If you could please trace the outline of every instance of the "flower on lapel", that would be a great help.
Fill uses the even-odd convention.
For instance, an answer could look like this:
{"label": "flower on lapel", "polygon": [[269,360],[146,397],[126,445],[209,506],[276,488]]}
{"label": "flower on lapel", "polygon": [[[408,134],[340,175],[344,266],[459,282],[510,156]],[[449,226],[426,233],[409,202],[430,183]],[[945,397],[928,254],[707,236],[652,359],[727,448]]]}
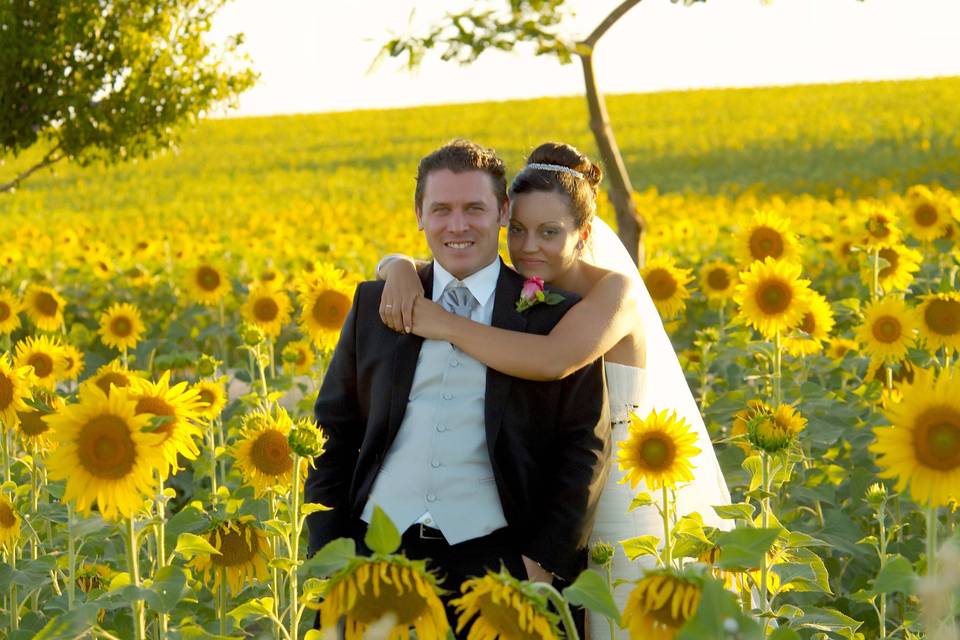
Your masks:
{"label": "flower on lapel", "polygon": [[525,281],[519,298],[516,303],[516,308],[518,312],[523,312],[539,303],[545,303],[550,305],[554,305],[562,301],[564,297],[556,293],[546,293],[544,289],[545,284],[542,278],[535,276],[529,278]]}

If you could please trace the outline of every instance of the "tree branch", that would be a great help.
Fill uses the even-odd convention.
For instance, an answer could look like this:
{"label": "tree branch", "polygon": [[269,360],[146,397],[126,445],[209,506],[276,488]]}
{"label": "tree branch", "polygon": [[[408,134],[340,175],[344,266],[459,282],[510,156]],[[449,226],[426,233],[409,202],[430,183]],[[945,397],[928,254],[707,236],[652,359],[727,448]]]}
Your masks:
{"label": "tree branch", "polygon": [[44,156],[42,160],[19,175],[9,182],[0,185],[0,193],[11,191],[18,187],[21,182],[34,173],[44,168],[52,165],[66,158],[66,154],[55,155],[62,149],[59,143]]}
{"label": "tree branch", "polygon": [[625,14],[642,0],[625,0],[621,4],[614,9],[583,41],[582,43],[591,49],[595,46],[599,39]]}

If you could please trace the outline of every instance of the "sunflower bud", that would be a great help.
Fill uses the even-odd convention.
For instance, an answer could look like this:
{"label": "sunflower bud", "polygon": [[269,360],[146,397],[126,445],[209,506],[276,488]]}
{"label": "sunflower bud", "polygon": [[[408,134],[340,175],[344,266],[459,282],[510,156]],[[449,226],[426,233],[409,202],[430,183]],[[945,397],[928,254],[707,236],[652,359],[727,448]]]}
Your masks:
{"label": "sunflower bud", "polygon": [[253,324],[245,323],[241,323],[239,330],[239,334],[244,344],[251,347],[256,346],[264,340],[264,334],[261,328]]}
{"label": "sunflower bud", "polygon": [[211,356],[203,354],[197,362],[197,371],[201,377],[211,377],[215,374],[217,367],[222,363]]}
{"label": "sunflower bud", "polygon": [[801,416],[790,405],[781,405],[774,411],[761,408],[752,414],[747,423],[747,437],[751,444],[756,448],[771,454],[779,453],[790,447],[799,433],[805,428],[807,420]]}
{"label": "sunflower bud", "polygon": [[609,543],[602,541],[597,541],[591,548],[591,558],[594,563],[605,568],[612,561],[615,551],[614,547]]}
{"label": "sunflower bud", "polygon": [[288,364],[296,364],[300,359],[301,353],[296,344],[288,344],[283,350],[281,355],[282,361]]}
{"label": "sunflower bud", "polygon": [[870,485],[866,492],[866,499],[869,505],[875,509],[878,509],[884,505],[888,496],[886,486],[881,483],[875,483]]}
{"label": "sunflower bud", "polygon": [[288,435],[288,443],[291,449],[298,455],[305,457],[316,457],[321,456],[324,452],[327,439],[321,428],[314,425],[307,419],[300,419],[295,422]]}

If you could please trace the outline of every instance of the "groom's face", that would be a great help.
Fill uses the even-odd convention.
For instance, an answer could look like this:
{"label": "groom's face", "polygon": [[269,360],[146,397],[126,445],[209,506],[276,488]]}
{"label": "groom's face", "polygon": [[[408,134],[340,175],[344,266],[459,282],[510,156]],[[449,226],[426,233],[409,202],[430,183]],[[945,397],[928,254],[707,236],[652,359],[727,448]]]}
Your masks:
{"label": "groom's face", "polygon": [[485,267],[497,258],[498,251],[499,230],[507,223],[507,207],[498,207],[491,177],[483,171],[475,170],[456,173],[447,169],[433,170],[427,175],[421,209],[417,209],[417,217],[433,255],[443,268],[459,279],[463,279]]}

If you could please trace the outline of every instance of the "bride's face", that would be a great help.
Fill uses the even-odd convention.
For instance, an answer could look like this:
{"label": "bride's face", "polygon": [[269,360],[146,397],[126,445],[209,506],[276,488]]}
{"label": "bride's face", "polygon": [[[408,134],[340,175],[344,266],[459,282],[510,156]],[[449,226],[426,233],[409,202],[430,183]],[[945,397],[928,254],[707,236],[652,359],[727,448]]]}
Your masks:
{"label": "bride's face", "polygon": [[512,263],[521,274],[527,277],[538,276],[550,283],[564,274],[579,258],[577,247],[580,236],[566,198],[554,192],[532,192],[518,195],[511,202],[511,217],[508,226],[507,244]]}

